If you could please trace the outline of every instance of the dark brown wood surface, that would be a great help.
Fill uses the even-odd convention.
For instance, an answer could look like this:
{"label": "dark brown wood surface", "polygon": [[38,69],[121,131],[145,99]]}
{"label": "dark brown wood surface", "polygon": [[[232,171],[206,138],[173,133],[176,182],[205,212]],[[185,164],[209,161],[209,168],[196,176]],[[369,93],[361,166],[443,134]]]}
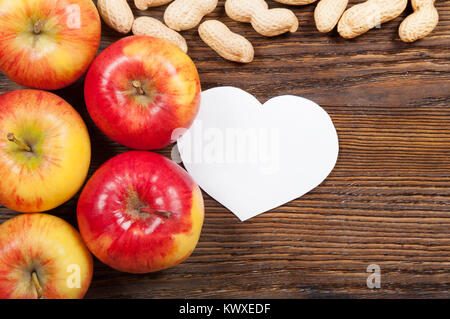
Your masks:
{"label": "dark brown wood surface", "polygon": [[[268,38],[260,36],[248,25],[235,22],[225,16],[224,1],[220,0],[217,9],[206,18],[217,18],[224,22],[234,31],[247,37],[255,46],[255,61],[247,65],[240,65],[223,60],[200,40],[196,30],[182,32],[188,41],[190,55],[198,67],[203,89],[226,85],[237,86],[253,94],[262,102],[276,95],[293,94],[314,100],[329,112],[338,131],[340,142],[340,155],[335,169],[322,185],[301,198],[246,222],[242,223],[229,211],[205,194],[206,218],[198,247],[188,260],[175,268],[148,275],[132,275],[115,271],[96,260],[93,282],[86,298],[260,297],[283,298],[333,297],[371,298],[382,297],[450,297],[450,1],[436,1],[441,18],[438,26],[429,38],[407,45],[398,39],[397,28],[402,19],[411,12],[410,6],[402,16],[353,40],[344,40],[334,32],[325,35],[316,31],[313,19],[314,4],[301,7],[291,7],[300,20],[300,30],[294,34]],[[127,149],[107,139],[93,124],[86,111],[83,99],[83,85],[82,81],[57,93],[71,103],[82,115],[88,125],[93,145],[93,154],[90,174],[109,158]],[[379,264],[381,268],[381,289],[369,290],[366,285],[366,267],[370,264]],[[76,225],[76,206],[77,197],[51,212]],[[103,24],[101,50],[119,39],[120,35]],[[161,19],[165,6],[144,12],[138,11],[130,1],[136,16],[148,15]],[[0,74],[0,93],[20,88]],[[0,211],[0,223],[18,214],[3,207]],[[273,7],[284,7],[276,2],[268,2]],[[171,148],[160,151],[168,156]]]}

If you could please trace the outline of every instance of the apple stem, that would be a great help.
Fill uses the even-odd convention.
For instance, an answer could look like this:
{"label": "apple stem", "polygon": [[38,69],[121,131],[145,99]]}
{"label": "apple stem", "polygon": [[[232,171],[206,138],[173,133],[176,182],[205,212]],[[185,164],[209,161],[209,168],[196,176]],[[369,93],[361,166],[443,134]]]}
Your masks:
{"label": "apple stem", "polygon": [[33,26],[33,30],[36,35],[39,35],[42,31],[42,29],[44,25],[44,21],[43,20],[39,20],[35,22]]}
{"label": "apple stem", "polygon": [[33,284],[34,284],[38,297],[38,299],[45,299],[42,289],[42,288],[39,282],[36,272],[33,272],[32,275]]}
{"label": "apple stem", "polygon": [[172,213],[173,212],[161,211],[155,210],[148,207],[145,207],[141,208],[141,211],[148,213],[158,215],[156,216],[162,217],[167,219],[171,217]]}
{"label": "apple stem", "polygon": [[30,152],[32,151],[30,146],[29,146],[23,142],[17,139],[13,133],[8,133],[7,136],[8,141],[13,142],[19,146],[19,147],[28,152]]}
{"label": "apple stem", "polygon": [[141,82],[136,80],[134,81],[132,81],[132,85],[136,90],[139,95],[145,95],[145,93],[143,89],[142,90]]}

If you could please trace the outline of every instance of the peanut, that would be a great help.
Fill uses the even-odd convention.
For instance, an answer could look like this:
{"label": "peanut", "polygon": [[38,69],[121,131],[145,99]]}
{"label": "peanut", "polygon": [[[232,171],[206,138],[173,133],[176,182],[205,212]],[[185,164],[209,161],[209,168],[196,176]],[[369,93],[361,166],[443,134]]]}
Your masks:
{"label": "peanut", "polygon": [[329,32],[334,29],[345,10],[348,4],[348,0],[320,0],[315,10],[314,15],[316,26],[319,31],[325,33]]}
{"label": "peanut", "polygon": [[132,11],[126,0],[98,0],[97,5],[99,12],[103,19],[106,24],[118,32],[125,34],[129,33],[132,27],[134,20],[134,16]]}
{"label": "peanut", "polygon": [[154,7],[161,6],[168,3],[172,1],[173,0],[134,0],[135,6],[140,10],[146,10],[150,7]]}
{"label": "peanut", "polygon": [[180,34],[164,25],[163,23],[158,20],[154,18],[148,17],[138,17],[134,22],[132,29],[134,35],[144,35],[156,37],[164,39],[169,41],[179,47],[182,51],[186,53],[188,49],[186,41]]}
{"label": "peanut", "polygon": [[208,14],[212,12],[217,6],[218,0],[174,0],[167,8],[164,14],[164,20],[167,26],[174,30],[178,31],[191,29],[198,25],[203,17]]}
{"label": "peanut", "polygon": [[414,12],[405,19],[401,24],[399,28],[399,35],[401,40],[405,42],[413,42],[420,39],[425,37],[433,31],[437,25],[439,20],[439,15],[437,10],[434,5],[435,0],[411,0],[412,5]]}
{"label": "peanut", "polygon": [[254,50],[252,44],[247,39],[242,36],[232,32],[225,24],[217,20],[209,20],[204,22],[199,26],[198,31],[201,39],[222,57],[225,59],[242,63],[248,63],[252,61],[254,57]]}
{"label": "peanut", "polygon": [[268,10],[268,4],[263,0],[226,0],[225,5],[225,10],[227,15],[232,19],[236,21],[240,22],[251,23],[251,17],[256,14],[256,12],[260,11],[264,11]]}
{"label": "peanut", "polygon": [[275,36],[287,32],[293,32],[297,31],[299,23],[297,18],[291,10],[283,8],[269,9],[267,3],[263,0],[226,0],[225,5],[225,9],[228,16],[235,21],[244,22],[250,22],[255,31],[264,36]]}
{"label": "peanut", "polygon": [[368,0],[368,1],[355,5],[344,12],[338,24],[338,31],[341,36],[348,39],[356,37],[383,23],[390,21],[399,16],[405,9],[407,5],[407,0]]}
{"label": "peanut", "polygon": [[305,5],[310,4],[318,0],[275,0],[275,1],[283,4],[292,5]]}

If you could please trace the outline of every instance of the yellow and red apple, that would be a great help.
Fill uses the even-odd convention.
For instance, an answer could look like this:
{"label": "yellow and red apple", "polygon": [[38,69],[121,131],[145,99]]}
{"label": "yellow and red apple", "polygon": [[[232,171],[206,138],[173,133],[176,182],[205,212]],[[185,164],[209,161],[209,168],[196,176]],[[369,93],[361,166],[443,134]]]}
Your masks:
{"label": "yellow and red apple", "polygon": [[71,299],[82,298],[88,289],[91,281],[93,270],[92,257],[77,231],[69,224],[60,218],[46,214],[21,214],[0,225],[0,299]]}
{"label": "yellow and red apple", "polygon": [[101,24],[98,12],[92,0],[0,0],[0,70],[12,80],[24,86],[41,89],[54,90],[65,87],[73,83],[83,75],[96,55],[99,46],[101,33]]}
{"label": "yellow and red apple", "polygon": [[92,253],[104,263],[120,271],[135,273],[147,273],[169,268],[183,261],[192,253],[198,242],[204,218],[204,208],[202,194],[198,187],[188,174],[174,162],[156,153],[137,151],[131,151],[112,158],[98,169],[87,183],[79,199],[77,210],[78,223],[81,235]]}
{"label": "yellow and red apple", "polygon": [[41,212],[57,207],[71,198],[81,187],[87,175],[91,157],[90,141],[86,126],[77,112],[66,102],[61,98],[51,93],[37,90],[19,90],[0,95],[0,203],[9,208],[21,212]]}
{"label": "yellow and red apple", "polygon": [[118,41],[103,51],[93,62],[86,76],[85,89],[85,99],[88,110],[96,125],[108,136],[117,142],[134,149],[145,150],[162,148],[173,142],[173,132],[178,128],[189,128],[198,112],[200,103],[200,83],[197,70],[192,60],[176,46],[163,39],[145,36],[129,36]]}

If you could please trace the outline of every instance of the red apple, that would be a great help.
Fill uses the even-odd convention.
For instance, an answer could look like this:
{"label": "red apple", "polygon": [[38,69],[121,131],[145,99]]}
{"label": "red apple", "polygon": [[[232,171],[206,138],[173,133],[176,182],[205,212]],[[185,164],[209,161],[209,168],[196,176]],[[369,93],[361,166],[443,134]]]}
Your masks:
{"label": "red apple", "polygon": [[101,32],[101,24],[97,9],[92,0],[0,0],[0,70],[12,80],[22,85],[29,87],[50,90],[60,89],[73,83],[83,75],[94,58],[99,47]]}
{"label": "red apple", "polygon": [[187,173],[174,162],[158,154],[139,151],[132,151],[114,157],[99,168],[87,183],[79,199],[77,211],[79,228],[82,236],[91,252],[104,263],[120,271],[135,273],[147,273],[171,267],[183,261],[192,253],[199,239],[204,217],[203,197],[198,187]]}
{"label": "red apple", "polygon": [[166,40],[145,36],[130,36],[122,39],[112,45],[105,50],[96,58],[87,74],[85,86],[85,99],[88,110],[96,125],[109,137],[119,143],[131,148],[143,150],[162,148],[173,142],[172,135],[173,131],[178,128],[189,128],[198,112],[200,101],[200,84],[197,70],[191,59],[177,47]]}
{"label": "red apple", "polygon": [[37,90],[19,90],[0,95],[0,203],[11,209],[22,212],[41,212],[57,207],[73,197],[85,181],[89,168],[91,152],[90,140],[86,126],[79,114],[63,99],[51,93]]}
{"label": "red apple", "polygon": [[0,299],[34,299],[38,298],[53,299],[63,299],[82,298],[88,289],[91,281],[93,270],[92,257],[77,231],[69,224],[60,218],[46,214],[24,214],[15,217],[0,225]]}

